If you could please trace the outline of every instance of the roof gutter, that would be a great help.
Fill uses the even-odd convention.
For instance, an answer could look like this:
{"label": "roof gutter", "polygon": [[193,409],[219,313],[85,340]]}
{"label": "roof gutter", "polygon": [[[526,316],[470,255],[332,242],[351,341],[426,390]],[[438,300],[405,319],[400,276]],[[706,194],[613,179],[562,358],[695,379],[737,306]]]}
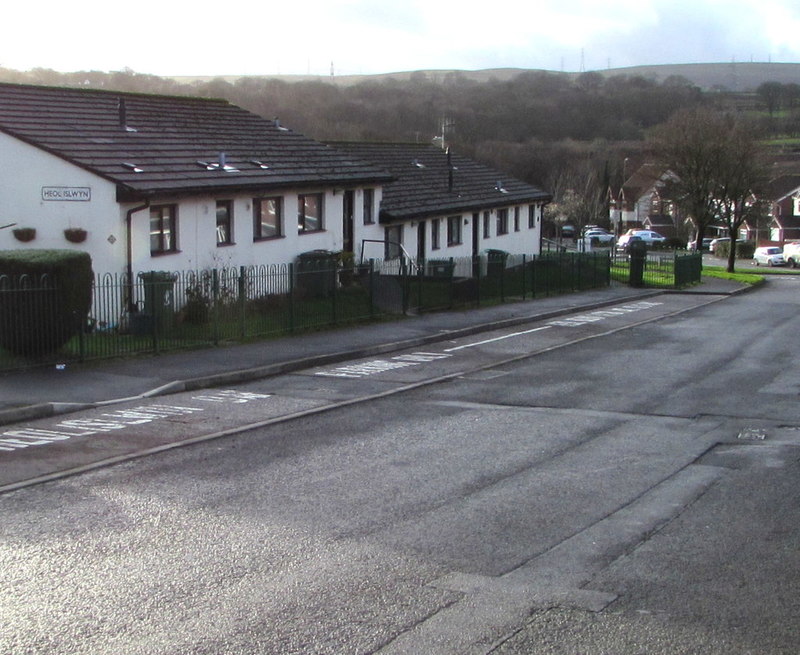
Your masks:
{"label": "roof gutter", "polygon": [[126,213],[126,271],[125,300],[129,313],[133,313],[137,311],[137,307],[133,301],[133,284],[132,251],[132,215],[137,212],[149,208],[150,204],[149,198],[144,204],[129,209]]}

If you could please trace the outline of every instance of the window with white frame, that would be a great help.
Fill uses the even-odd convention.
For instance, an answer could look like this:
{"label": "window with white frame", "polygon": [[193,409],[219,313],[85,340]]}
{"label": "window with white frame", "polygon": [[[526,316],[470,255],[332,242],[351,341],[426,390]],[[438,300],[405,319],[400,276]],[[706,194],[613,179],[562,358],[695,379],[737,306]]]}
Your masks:
{"label": "window with white frame", "polygon": [[323,196],[320,192],[316,194],[302,194],[298,196],[298,232],[302,233],[322,231],[323,227]]}
{"label": "window with white frame", "polygon": [[486,239],[490,238],[491,234],[490,221],[490,211],[484,211],[483,216],[483,238]]}
{"label": "window with white frame", "polygon": [[375,201],[375,196],[374,189],[368,188],[370,189],[364,189],[363,194],[363,224],[373,224],[375,221],[375,209],[374,205]]}
{"label": "window with white frame", "polygon": [[528,205],[528,228],[531,229],[535,228],[536,218],[536,209],[535,205]]}
{"label": "window with white frame", "polygon": [[218,200],[216,203],[216,242],[218,246],[229,245],[233,244],[233,236],[232,232],[233,226],[233,204],[232,200]]}
{"label": "window with white frame", "polygon": [[162,254],[177,251],[177,205],[159,205],[150,207],[150,249],[151,255]]}
{"label": "window with white frame", "polygon": [[431,246],[432,250],[436,250],[440,249],[441,242],[440,239],[440,219],[432,219],[431,222]]}
{"label": "window with white frame", "polygon": [[508,208],[498,209],[497,216],[497,235],[503,235],[508,233]]}
{"label": "window with white frame", "polygon": [[458,245],[462,243],[461,216],[451,216],[447,218],[447,238],[448,246]]}
{"label": "window with white frame", "polygon": [[283,236],[282,215],[283,205],[281,197],[267,197],[253,199],[254,219],[254,240],[258,240],[269,239]]}
{"label": "window with white frame", "polygon": [[518,206],[514,207],[514,231],[516,232],[520,231],[520,208],[521,207]]}

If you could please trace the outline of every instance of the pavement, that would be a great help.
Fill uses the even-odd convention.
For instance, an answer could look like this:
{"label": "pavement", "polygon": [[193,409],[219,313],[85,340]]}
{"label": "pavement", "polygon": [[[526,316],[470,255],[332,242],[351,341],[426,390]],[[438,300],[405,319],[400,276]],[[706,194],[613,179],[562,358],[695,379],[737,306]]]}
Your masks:
{"label": "pavement", "polygon": [[106,360],[10,372],[0,376],[0,425],[46,417],[92,407],[190,390],[231,385],[327,364],[377,355],[495,329],[513,326],[667,293],[683,293],[727,296],[752,288],[731,281],[705,278],[702,284],[680,291],[638,289],[616,284],[606,288],[469,310],[432,313],[391,321],[305,334],[260,342],[121,359]]}

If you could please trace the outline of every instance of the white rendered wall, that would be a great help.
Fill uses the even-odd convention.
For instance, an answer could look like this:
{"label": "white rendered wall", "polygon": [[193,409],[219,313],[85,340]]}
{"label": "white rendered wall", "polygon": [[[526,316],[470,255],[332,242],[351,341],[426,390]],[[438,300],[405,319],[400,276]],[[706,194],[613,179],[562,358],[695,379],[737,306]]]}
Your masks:
{"label": "white rendered wall", "polygon": [[[115,185],[83,169],[7,135],[0,133],[0,226],[14,222],[18,225],[0,230],[0,249],[72,249],[90,252],[95,272],[123,272],[125,257],[125,234],[124,217],[117,202]],[[85,242],[77,244],[67,241],[64,235],[65,228],[82,228],[88,232]],[[12,232],[16,228],[36,228],[36,238],[29,242],[19,242]],[[59,198],[67,195],[84,198],[80,200],[67,200]]]}
{"label": "white rendered wall", "polygon": [[[448,245],[448,218],[454,214],[444,216],[424,219],[425,227],[425,247],[426,259],[442,259],[471,257],[473,253],[473,220],[478,220],[478,244],[476,249],[479,254],[488,249],[501,250],[513,255],[539,255],[541,226],[542,205],[535,205],[534,227],[529,227],[528,212],[529,204],[519,205],[519,231],[514,230],[514,205],[505,207],[508,211],[508,232],[504,234],[497,234],[497,216],[499,207],[489,211],[490,228],[489,237],[484,237],[483,224],[484,211],[463,213],[459,217],[461,228],[461,243]],[[418,252],[418,221],[411,221],[403,225],[403,245],[407,253],[412,257],[416,257]],[[433,221],[439,221],[439,248],[433,249],[432,230]]]}

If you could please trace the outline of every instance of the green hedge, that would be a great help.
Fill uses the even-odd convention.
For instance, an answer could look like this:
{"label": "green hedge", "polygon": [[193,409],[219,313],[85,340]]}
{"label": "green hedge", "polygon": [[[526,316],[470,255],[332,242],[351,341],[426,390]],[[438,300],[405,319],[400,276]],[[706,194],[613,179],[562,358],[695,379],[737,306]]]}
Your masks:
{"label": "green hedge", "polygon": [[[750,259],[753,257],[756,246],[755,241],[747,241],[745,242],[737,242],[736,247],[736,257],[739,259]],[[727,259],[730,249],[730,241],[720,241],[715,247],[715,256],[722,258]]]}
{"label": "green hedge", "polygon": [[91,307],[93,276],[91,259],[88,253],[70,250],[23,249],[25,250],[0,251],[0,347],[16,354],[31,357],[54,352],[63,346],[85,323]]}

